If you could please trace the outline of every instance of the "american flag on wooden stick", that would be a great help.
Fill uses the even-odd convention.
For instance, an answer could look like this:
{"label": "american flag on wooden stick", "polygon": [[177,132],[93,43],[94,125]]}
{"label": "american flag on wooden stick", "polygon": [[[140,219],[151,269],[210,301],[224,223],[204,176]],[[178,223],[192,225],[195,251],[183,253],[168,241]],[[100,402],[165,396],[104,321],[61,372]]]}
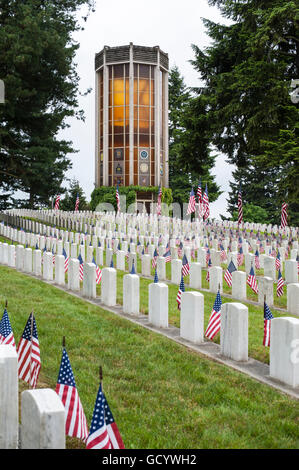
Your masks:
{"label": "american flag on wooden stick", "polygon": [[238,193],[238,224],[242,224],[243,220],[243,215],[242,202],[242,198],[241,185],[240,185]]}
{"label": "american flag on wooden stick", "polygon": [[233,261],[230,261],[230,262],[227,269],[224,274],[224,279],[231,288],[232,285],[232,272],[237,271],[237,269],[234,264]]}
{"label": "american flag on wooden stick", "polygon": [[253,267],[252,265],[250,271],[248,278],[247,279],[247,285],[249,285],[253,291],[257,294],[258,292],[258,287],[256,278]]}
{"label": "american flag on wooden stick", "polygon": [[191,213],[195,212],[195,206],[196,202],[193,188],[192,187],[190,194],[189,201],[187,209],[187,215],[191,214]]}
{"label": "american flag on wooden stick", "polygon": [[278,272],[277,287],[276,292],[278,297],[282,296],[283,294],[284,281],[281,273],[280,268]]}
{"label": "american flag on wooden stick", "polygon": [[64,272],[66,273],[68,272],[69,258],[67,255],[66,250],[65,252],[65,248],[64,247],[62,253],[65,259],[64,266]]}
{"label": "american flag on wooden stick", "polygon": [[281,264],[280,253],[278,249],[277,255],[275,261],[276,270],[279,270],[281,268]]}
{"label": "american flag on wooden stick", "polygon": [[287,226],[287,216],[288,218],[287,209],[287,204],[284,202],[283,201],[281,212],[281,228],[285,229],[284,228]]}
{"label": "american flag on wooden stick", "polygon": [[270,340],[271,322],[272,318],[274,318],[270,309],[266,302],[264,300],[264,330],[263,345],[266,346],[270,346]]}
{"label": "american flag on wooden stick", "polygon": [[255,255],[255,267],[256,269],[260,269],[260,263],[259,254],[258,250],[256,250]]}
{"label": "american flag on wooden stick", "polygon": [[178,306],[179,311],[181,308],[181,297],[183,292],[185,292],[184,278],[182,273],[181,277],[181,281],[179,287],[179,288],[176,299]]}
{"label": "american flag on wooden stick", "polygon": [[182,262],[182,274],[184,277],[188,275],[190,270],[190,268],[188,260],[185,254],[184,254]]}
{"label": "american flag on wooden stick", "polygon": [[154,251],[152,262],[152,267],[155,268],[156,268],[157,264],[158,253],[156,249]]}
{"label": "american flag on wooden stick", "polygon": [[40,349],[38,337],[36,324],[34,316],[32,311],[29,317],[26,324],[21,338],[17,348],[18,362],[18,370],[19,378],[29,384],[33,388],[37,387],[36,386],[41,366]]}
{"label": "american flag on wooden stick", "polygon": [[65,348],[63,348],[62,356],[58,378],[55,391],[59,396],[65,408],[65,433],[69,436],[78,438],[86,441],[89,433],[85,414],[80,399],[76,385],[73,372],[68,355]]}
{"label": "american flag on wooden stick", "polygon": [[84,263],[80,252],[78,257],[79,263],[79,280],[82,281],[83,281],[84,273],[83,269],[83,265]]}
{"label": "american flag on wooden stick", "polygon": [[56,197],[54,209],[57,210],[59,209],[59,205],[61,196],[59,195],[56,196]]}
{"label": "american flag on wooden stick", "polygon": [[210,317],[207,328],[205,334],[206,338],[213,339],[218,332],[220,331],[221,321],[221,307],[222,303],[220,293],[220,291],[218,290],[214,304]]}
{"label": "american flag on wooden stick", "polygon": [[102,390],[102,382],[100,384],[96,400],[91,424],[87,441],[86,449],[124,449],[124,445],[120,434],[106,399]]}
{"label": "american flag on wooden stick", "polygon": [[15,347],[15,341],[13,332],[9,318],[8,313],[6,308],[5,307],[4,311],[0,324],[0,345],[10,345],[14,347]]}
{"label": "american flag on wooden stick", "polygon": [[80,199],[79,200],[79,195],[77,192],[77,195],[75,205],[75,211],[78,211],[79,207],[79,203]]}
{"label": "american flag on wooden stick", "polygon": [[96,263],[95,259],[94,258],[93,256],[92,263],[95,264],[96,268],[96,284],[100,284],[102,277],[102,271]]}
{"label": "american flag on wooden stick", "polygon": [[209,204],[209,200],[208,193],[207,182],[206,185],[205,191],[203,195],[203,216],[204,220],[207,220],[210,214]]}

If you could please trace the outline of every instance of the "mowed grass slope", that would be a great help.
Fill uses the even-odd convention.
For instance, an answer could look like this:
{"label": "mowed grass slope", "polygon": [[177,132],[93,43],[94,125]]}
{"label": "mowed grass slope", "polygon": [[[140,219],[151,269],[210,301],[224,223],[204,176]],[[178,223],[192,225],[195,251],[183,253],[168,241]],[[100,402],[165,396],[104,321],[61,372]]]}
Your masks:
{"label": "mowed grass slope", "polygon": [[[66,347],[74,373],[77,386],[89,426],[99,383],[99,365],[103,367],[105,393],[123,438],[126,448],[160,449],[225,448],[299,448],[299,402],[226,367],[204,358],[184,347],[91,304],[70,295],[54,287],[5,267],[0,266],[0,299],[3,306],[8,300],[8,312],[17,344],[32,308],[36,318],[40,344],[42,365],[40,379],[41,386],[55,389],[62,352],[62,337],[66,336]],[[68,447],[81,447],[76,439],[68,440]]]}

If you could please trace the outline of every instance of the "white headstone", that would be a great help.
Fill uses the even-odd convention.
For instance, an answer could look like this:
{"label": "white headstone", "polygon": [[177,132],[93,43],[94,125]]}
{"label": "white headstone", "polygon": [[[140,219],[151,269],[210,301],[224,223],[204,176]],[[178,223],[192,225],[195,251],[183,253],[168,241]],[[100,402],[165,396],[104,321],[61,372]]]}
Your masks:
{"label": "white headstone", "polygon": [[201,293],[197,292],[191,292],[183,292],[181,298],[181,304],[180,327],[180,336],[185,339],[194,343],[202,343],[204,340],[204,297]]}
{"label": "white headstone", "polygon": [[124,312],[129,314],[138,315],[139,313],[139,304],[140,280],[138,274],[126,274],[123,278],[123,308]]}
{"label": "white headstone", "polygon": [[104,304],[108,306],[115,306],[116,304],[116,269],[108,267],[102,269],[101,292],[101,299],[103,303]]}
{"label": "white headstone", "polygon": [[149,284],[149,316],[149,322],[155,326],[167,328],[168,326],[168,286],[164,283],[157,282]]}
{"label": "white headstone", "polygon": [[291,317],[280,317],[271,319],[270,342],[270,377],[272,377],[295,388],[299,386],[299,319]]}
{"label": "white headstone", "polygon": [[235,302],[222,304],[221,311],[220,347],[222,355],[236,361],[248,361],[248,308],[240,303]]}
{"label": "white headstone", "polygon": [[64,406],[59,396],[53,389],[43,389],[27,390],[21,393],[21,445],[22,449],[65,449],[65,423],[66,415]]}
{"label": "white headstone", "polygon": [[18,416],[18,359],[15,347],[8,345],[0,345],[0,449],[17,449],[18,445],[18,429],[19,425]]}

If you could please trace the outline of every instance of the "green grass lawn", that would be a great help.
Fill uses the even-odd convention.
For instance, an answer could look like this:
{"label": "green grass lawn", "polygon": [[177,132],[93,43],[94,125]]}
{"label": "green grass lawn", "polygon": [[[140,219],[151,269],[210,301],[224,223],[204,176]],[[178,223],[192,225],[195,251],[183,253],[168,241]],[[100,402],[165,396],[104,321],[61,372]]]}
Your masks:
{"label": "green grass lawn", "polygon": [[[161,449],[224,448],[299,448],[299,405],[298,401],[229,368],[205,358],[176,343],[47,284],[6,267],[0,266],[0,300],[3,306],[8,300],[8,312],[17,344],[32,308],[36,318],[40,344],[42,365],[39,386],[55,388],[62,352],[62,337],[66,336],[66,347],[74,373],[77,386],[89,425],[99,384],[99,366],[103,367],[103,386],[109,403],[127,448]],[[83,446],[77,439],[67,439],[67,446],[71,448]],[[122,278],[118,275],[119,297]],[[207,312],[210,308],[212,295],[207,304]],[[142,299],[142,304],[146,309],[146,299]],[[146,280],[142,280],[146,293]]]}

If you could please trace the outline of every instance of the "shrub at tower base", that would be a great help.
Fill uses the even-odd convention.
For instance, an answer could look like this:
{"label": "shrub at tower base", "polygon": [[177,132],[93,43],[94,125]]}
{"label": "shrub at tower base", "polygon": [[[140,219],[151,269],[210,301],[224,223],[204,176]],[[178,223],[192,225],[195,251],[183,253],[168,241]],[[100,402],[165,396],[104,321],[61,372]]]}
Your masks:
{"label": "shrub at tower base", "polygon": [[[135,203],[137,198],[137,193],[150,193],[154,194],[153,202],[157,202],[158,192],[159,188],[154,186],[144,187],[146,186],[131,185],[133,186],[119,186],[119,196],[126,196],[126,208],[122,207],[121,208],[122,211],[127,210],[129,206]],[[110,203],[117,211],[116,191],[116,187],[110,187],[102,186],[94,189],[91,195],[90,210],[95,211],[97,207],[100,203]],[[172,193],[171,189],[167,188],[162,188],[162,196],[161,201],[168,205],[173,202]]]}

